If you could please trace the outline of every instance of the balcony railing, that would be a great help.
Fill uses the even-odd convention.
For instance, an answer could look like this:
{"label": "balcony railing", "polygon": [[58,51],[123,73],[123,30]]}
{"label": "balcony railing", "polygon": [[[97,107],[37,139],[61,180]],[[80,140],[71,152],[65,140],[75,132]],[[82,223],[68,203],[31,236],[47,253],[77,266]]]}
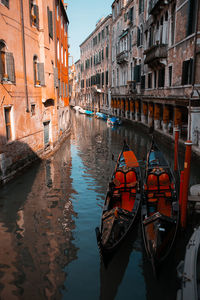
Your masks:
{"label": "balcony railing", "polygon": [[149,14],[153,14],[151,15],[158,14],[164,7],[164,5],[168,4],[168,0],[150,0],[149,3],[149,11],[148,9]]}
{"label": "balcony railing", "polygon": [[161,44],[159,45],[155,45],[151,47],[144,51],[144,53],[146,56],[145,60],[144,61],[145,64],[151,64],[155,62],[153,61],[157,61],[164,58],[167,58],[167,45],[165,44]]}
{"label": "balcony railing", "polygon": [[118,54],[117,53],[116,60],[117,58],[117,63],[120,64],[127,63],[128,61],[128,52],[129,51],[125,50],[123,51]]}

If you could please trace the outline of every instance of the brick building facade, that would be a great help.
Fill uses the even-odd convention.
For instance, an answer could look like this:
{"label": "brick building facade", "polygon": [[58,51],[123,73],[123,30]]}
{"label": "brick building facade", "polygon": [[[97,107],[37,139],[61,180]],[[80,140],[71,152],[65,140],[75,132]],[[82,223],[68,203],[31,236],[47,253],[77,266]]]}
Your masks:
{"label": "brick building facade", "polygon": [[81,75],[81,100],[80,105],[85,108],[98,111],[107,112],[109,111],[111,98],[110,99],[111,76],[111,25],[112,21],[111,14],[105,18],[100,19],[97,23],[95,29],[89,36],[80,46],[80,51],[81,55],[80,59]]}
{"label": "brick building facade", "polygon": [[[0,37],[0,139],[0,182],[5,181],[13,174],[38,156],[41,156],[53,150],[60,138],[60,130],[62,127],[62,123],[60,119],[60,99],[58,96],[58,82],[59,67],[56,48],[56,37],[59,31],[59,26],[55,25],[56,13],[56,2],[53,0],[32,0],[26,1],[22,0],[12,1],[0,1],[0,26],[1,30]],[[67,27],[68,23],[67,15],[61,0],[59,6],[62,6],[63,21]],[[66,84],[68,80],[68,64],[65,70],[66,74],[65,78]],[[68,101],[66,97],[63,106],[68,107]],[[67,32],[65,38],[65,47],[67,52]],[[65,58],[68,62],[68,51]]]}
{"label": "brick building facade", "polygon": [[[111,55],[109,56],[111,69],[110,70],[111,103],[107,110],[113,114],[143,124],[169,136],[173,137],[175,127],[180,129],[181,140],[191,138],[195,146],[200,147],[200,111],[199,107],[200,93],[200,42],[200,5],[198,0],[172,0],[168,1],[160,0],[116,0],[111,4],[112,16],[109,20],[110,32],[110,43]],[[102,63],[98,61],[98,39],[101,23],[80,46],[82,70],[82,106],[87,106],[92,102],[99,103],[99,93],[89,96],[88,79],[93,74],[94,66],[91,68],[89,64],[89,57],[96,54],[98,64],[95,68],[96,75]],[[104,107],[97,105],[102,112]],[[93,39],[96,44],[91,44]],[[90,105],[92,109],[95,105]]]}

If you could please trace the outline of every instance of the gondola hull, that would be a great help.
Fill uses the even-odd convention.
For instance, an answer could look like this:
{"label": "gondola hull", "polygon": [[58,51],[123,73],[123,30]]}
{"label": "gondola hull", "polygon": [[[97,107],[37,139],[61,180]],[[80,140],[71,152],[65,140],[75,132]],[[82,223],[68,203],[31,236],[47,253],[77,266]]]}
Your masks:
{"label": "gondola hull", "polygon": [[179,206],[174,176],[165,159],[162,153],[154,143],[153,143],[147,157],[147,163],[144,184],[144,194],[141,212],[143,238],[146,252],[152,264],[154,271],[156,271],[157,266],[168,256],[173,246],[179,224]]}
{"label": "gondola hull", "polygon": [[101,218],[101,224],[100,228],[96,228],[97,241],[101,254],[104,256],[114,253],[126,237],[128,233],[132,228],[137,217],[141,202],[141,178],[139,165],[134,154],[126,144],[119,156],[116,167],[108,187],[108,189]]}

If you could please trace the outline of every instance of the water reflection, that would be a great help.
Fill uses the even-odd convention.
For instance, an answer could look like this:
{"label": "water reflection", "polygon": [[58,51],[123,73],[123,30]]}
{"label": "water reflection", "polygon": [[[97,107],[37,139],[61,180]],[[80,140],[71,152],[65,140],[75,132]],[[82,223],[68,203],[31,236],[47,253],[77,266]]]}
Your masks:
{"label": "water reflection", "polygon": [[[177,287],[175,267],[184,254],[185,237],[180,236],[175,247],[173,253],[162,270],[158,281],[154,281],[151,267],[148,263],[144,254],[141,238],[141,230],[139,224],[135,234],[134,232],[106,268],[101,263],[94,230],[99,224],[108,182],[115,166],[112,160],[112,153],[117,159],[125,138],[139,160],[145,159],[152,138],[139,128],[130,124],[126,124],[114,129],[107,127],[106,122],[78,114],[73,114],[73,130],[71,136],[71,141],[67,140],[53,157],[35,166],[0,190],[0,236],[1,240],[0,255],[0,299],[63,299],[72,300],[81,299],[133,299],[137,300],[150,299],[175,299]],[[200,162],[193,159],[191,170],[192,174],[191,179],[192,183],[198,183]],[[157,139],[167,158],[173,163],[173,148],[167,147],[161,140]],[[184,158],[180,154],[181,164]],[[194,224],[189,223],[192,229]]]}
{"label": "water reflection", "polygon": [[3,299],[61,299],[61,294],[60,290],[67,275],[63,270],[66,265],[76,258],[78,249],[74,246],[72,232],[75,226],[73,219],[74,213],[70,195],[75,192],[72,190],[71,163],[70,143],[64,145],[60,150],[62,154],[61,156],[59,151],[54,157],[32,169],[15,181],[9,184],[0,191],[0,197],[5,199],[3,205],[3,209],[0,213],[1,239],[0,263],[0,294]]}

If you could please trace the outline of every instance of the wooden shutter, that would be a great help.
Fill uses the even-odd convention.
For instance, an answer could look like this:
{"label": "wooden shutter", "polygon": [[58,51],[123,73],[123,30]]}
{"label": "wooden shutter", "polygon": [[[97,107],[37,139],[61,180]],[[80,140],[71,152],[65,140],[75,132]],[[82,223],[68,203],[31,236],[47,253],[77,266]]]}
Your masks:
{"label": "wooden shutter", "polygon": [[4,4],[8,9],[9,7],[9,0],[1,0],[2,4]]}
{"label": "wooden shutter", "polygon": [[48,145],[49,143],[49,122],[42,123],[44,124],[44,145]]}
{"label": "wooden shutter", "polygon": [[54,68],[54,87],[57,88],[58,86],[58,70],[55,66]]}
{"label": "wooden shutter", "polygon": [[36,19],[35,24],[37,29],[39,29],[39,9],[37,5],[33,5],[34,14],[36,17]]}
{"label": "wooden shutter", "polygon": [[44,63],[37,63],[38,71],[38,80],[40,81],[40,85],[43,86],[45,86],[45,82],[44,67]]}
{"label": "wooden shutter", "polygon": [[15,71],[14,58],[12,53],[6,52],[6,63],[8,78],[12,83],[15,83]]}
{"label": "wooden shutter", "polygon": [[190,59],[189,68],[189,75],[188,82],[189,84],[193,84],[192,80],[193,82],[193,59]]}

